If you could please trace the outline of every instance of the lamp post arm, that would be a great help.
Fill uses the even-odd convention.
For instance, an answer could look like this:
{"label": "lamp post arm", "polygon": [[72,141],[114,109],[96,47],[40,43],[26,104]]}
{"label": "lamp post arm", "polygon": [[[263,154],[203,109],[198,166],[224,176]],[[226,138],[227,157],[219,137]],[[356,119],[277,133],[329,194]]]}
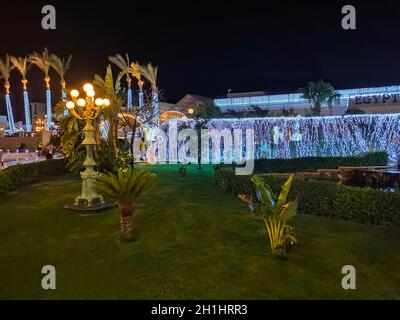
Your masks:
{"label": "lamp post arm", "polygon": [[82,117],[73,109],[69,109],[69,110],[73,116],[79,120],[84,120],[83,117]]}

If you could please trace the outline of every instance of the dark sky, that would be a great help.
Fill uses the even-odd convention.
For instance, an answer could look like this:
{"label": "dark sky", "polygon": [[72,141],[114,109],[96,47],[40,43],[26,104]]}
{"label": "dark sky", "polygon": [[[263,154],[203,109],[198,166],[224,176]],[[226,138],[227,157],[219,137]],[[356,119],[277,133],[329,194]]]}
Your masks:
{"label": "dark sky", "polygon": [[[294,92],[308,81],[322,79],[331,83],[337,88],[346,88],[400,84],[400,6],[394,2],[322,1],[272,1],[242,1],[237,3],[232,1],[164,1],[164,5],[153,1],[122,0],[102,2],[98,1],[12,1],[0,0],[0,20],[1,26],[0,55],[10,54],[23,56],[47,46],[51,52],[61,55],[73,54],[72,67],[66,78],[70,88],[92,79],[95,73],[104,73],[109,54],[128,52],[130,56],[144,63],[150,61],[159,66],[159,87],[165,90],[165,99],[174,103],[187,92],[212,97],[222,97],[230,88],[234,91],[247,91],[264,90],[271,93],[284,92]],[[346,31],[341,28],[341,7],[346,4],[354,4],[357,10],[357,31]],[[53,4],[57,10],[57,28],[54,32],[41,29],[41,9],[44,4]],[[44,89],[43,76],[34,68],[29,75],[31,100],[44,101]],[[15,73],[11,79],[13,99],[17,120],[22,118],[20,77]],[[59,78],[53,72],[54,97],[59,96]],[[4,88],[0,87],[0,113],[4,115]]]}

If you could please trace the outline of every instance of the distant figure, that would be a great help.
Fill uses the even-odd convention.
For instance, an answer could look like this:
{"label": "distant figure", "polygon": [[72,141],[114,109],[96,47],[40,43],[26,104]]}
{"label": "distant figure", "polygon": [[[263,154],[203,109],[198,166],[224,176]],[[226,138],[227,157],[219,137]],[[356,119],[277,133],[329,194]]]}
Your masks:
{"label": "distant figure", "polygon": [[37,150],[39,154],[40,155],[42,151],[42,142],[40,138],[37,143]]}
{"label": "distant figure", "polygon": [[146,159],[147,161],[147,154],[146,156],[147,148],[147,143],[146,145],[145,139],[146,138],[142,137],[139,148],[140,152],[140,160],[143,161]]}
{"label": "distant figure", "polygon": [[0,150],[0,160],[1,170],[4,166],[3,155],[4,154],[3,150]]}
{"label": "distant figure", "polygon": [[27,145],[26,144],[22,142],[18,148],[19,151],[21,152],[26,150],[27,149]]}
{"label": "distant figure", "polygon": [[46,155],[46,159],[49,160],[53,159],[54,151],[54,146],[52,144],[48,144],[46,148],[45,155]]}

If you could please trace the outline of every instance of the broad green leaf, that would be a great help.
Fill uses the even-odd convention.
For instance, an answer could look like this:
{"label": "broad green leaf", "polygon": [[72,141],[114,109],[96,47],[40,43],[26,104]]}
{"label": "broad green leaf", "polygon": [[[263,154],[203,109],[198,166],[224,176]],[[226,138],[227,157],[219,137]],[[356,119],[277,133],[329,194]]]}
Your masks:
{"label": "broad green leaf", "polygon": [[290,191],[292,184],[294,176],[295,175],[291,175],[284,185],[282,186],[282,190],[278,198],[278,200],[276,204],[276,207],[279,208],[285,205],[286,201],[287,201],[287,197]]}

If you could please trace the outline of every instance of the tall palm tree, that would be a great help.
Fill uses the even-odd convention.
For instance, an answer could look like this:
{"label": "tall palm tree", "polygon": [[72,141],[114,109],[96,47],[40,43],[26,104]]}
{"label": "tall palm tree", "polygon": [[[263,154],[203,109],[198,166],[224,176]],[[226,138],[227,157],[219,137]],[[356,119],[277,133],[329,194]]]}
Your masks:
{"label": "tall palm tree", "polygon": [[329,83],[324,82],[323,80],[320,80],[316,82],[309,82],[306,87],[298,89],[298,92],[302,94],[302,98],[309,100],[313,104],[313,108],[314,114],[319,115],[321,114],[321,107],[323,103],[328,103],[334,99],[333,97],[337,94],[333,86]]}
{"label": "tall palm tree", "polygon": [[152,98],[153,120],[153,124],[157,126],[159,126],[159,101],[158,92],[157,81],[158,67],[154,66],[150,63],[146,64],[148,65],[142,66],[140,68],[140,73],[150,82],[152,90]]}
{"label": "tall palm tree", "polygon": [[47,48],[44,48],[44,51],[40,54],[35,52],[28,57],[30,62],[35,65],[43,72],[45,76],[44,80],[46,85],[46,106],[47,116],[46,129],[49,130],[52,125],[52,113],[51,96],[50,83],[49,70],[52,65],[52,61],[49,53]]}
{"label": "tall palm tree", "polygon": [[138,86],[139,90],[139,95],[138,99],[139,109],[142,109],[144,105],[143,83],[141,76],[140,66],[138,62],[134,62],[136,63],[131,63],[131,65],[129,69],[130,75],[131,73],[133,77],[137,79]]}
{"label": "tall palm tree", "polygon": [[[57,72],[60,77],[61,90],[61,94],[62,100],[66,100],[67,97],[66,86],[65,76],[70,67],[72,58],[71,54],[66,61],[64,58],[61,58],[54,54],[51,54],[50,58],[52,63],[52,68]],[[68,115],[68,111],[66,108],[64,111],[64,115]]]}
{"label": "tall palm tree", "polygon": [[155,174],[146,172],[138,172],[129,168],[130,169],[119,169],[116,175],[111,173],[101,174],[97,179],[97,191],[104,196],[117,200],[121,218],[120,220],[121,224],[121,238],[128,241],[133,239],[133,216],[136,205],[137,198],[143,194],[152,184],[156,178]]}
{"label": "tall palm tree", "polygon": [[3,61],[0,57],[0,74],[1,76],[4,80],[4,86],[6,90],[5,101],[6,99],[7,117],[8,115],[9,128],[11,132],[15,132],[15,126],[12,108],[10,96],[10,84],[9,80],[11,72],[14,68],[14,67],[10,62],[10,58],[8,53]]}
{"label": "tall palm tree", "polygon": [[32,131],[32,125],[30,111],[29,96],[27,88],[27,85],[28,81],[26,77],[27,73],[32,65],[29,62],[27,57],[21,58],[23,57],[17,57],[11,56],[10,59],[12,63],[15,68],[20,74],[22,76],[23,94],[24,105],[25,117],[25,124],[27,133]]}
{"label": "tall palm tree", "polygon": [[128,88],[127,93],[127,108],[130,109],[132,108],[132,97],[131,80],[130,71],[129,73],[130,65],[130,59],[127,53],[126,56],[126,60],[119,54],[118,54],[114,56],[109,56],[109,61],[114,64],[121,70],[118,76],[119,78],[126,77],[127,85]]}

